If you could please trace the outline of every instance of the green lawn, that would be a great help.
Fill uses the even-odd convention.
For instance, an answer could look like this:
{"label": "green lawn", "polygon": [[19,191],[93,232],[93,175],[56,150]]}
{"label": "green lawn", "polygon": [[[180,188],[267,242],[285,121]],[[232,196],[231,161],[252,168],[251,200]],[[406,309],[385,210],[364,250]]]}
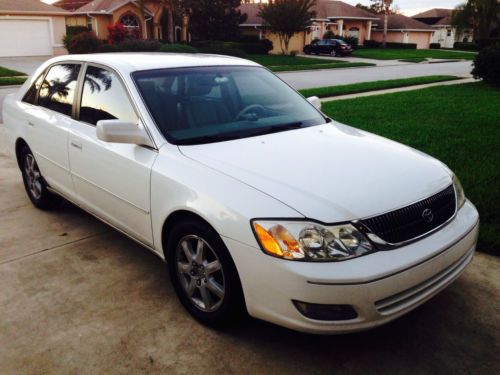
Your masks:
{"label": "green lawn", "polygon": [[425,58],[420,58],[416,57],[414,58],[410,58],[402,59],[398,60],[402,62],[416,63],[420,63],[428,60]]}
{"label": "green lawn", "polygon": [[467,196],[478,208],[481,218],[481,229],[478,250],[500,255],[500,104],[500,90],[480,83],[458,85],[434,87],[426,89],[347,100],[332,101],[323,104],[323,111],[336,120],[383,136],[408,145],[436,157],[448,165],[460,177]]}
{"label": "green lawn", "polygon": [[25,77],[0,77],[0,86],[19,85],[23,84],[27,78]]}
{"label": "green lawn", "polygon": [[302,70],[325,69],[347,68],[354,67],[372,66],[375,64],[363,63],[349,63],[342,60],[335,59],[327,60],[324,59],[308,58],[296,56],[272,55],[249,55],[247,58],[269,68],[271,71],[293,71]]}
{"label": "green lawn", "polygon": [[17,76],[26,76],[26,74],[21,72],[16,71],[3,67],[0,66],[0,77]]}
{"label": "green lawn", "polygon": [[416,59],[414,58],[423,59],[429,58],[440,59],[465,59],[470,60],[474,59],[475,55],[474,53],[434,50],[400,49],[358,49],[353,52],[353,56],[357,57],[384,60],[391,60],[395,59],[399,60],[404,59]]}
{"label": "green lawn", "polygon": [[444,76],[437,75],[433,76],[427,76],[404,79],[385,80],[344,85],[307,89],[298,90],[304,97],[317,96],[321,98],[326,97],[337,96],[371,91],[394,88],[418,85],[423,84],[439,82],[461,79],[460,77],[452,76]]}

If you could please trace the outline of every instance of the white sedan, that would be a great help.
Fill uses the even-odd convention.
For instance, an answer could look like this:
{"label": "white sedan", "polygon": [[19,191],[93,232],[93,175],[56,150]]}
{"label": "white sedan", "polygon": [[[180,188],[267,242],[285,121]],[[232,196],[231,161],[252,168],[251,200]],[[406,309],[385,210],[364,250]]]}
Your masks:
{"label": "white sedan", "polygon": [[64,197],[146,247],[166,261],[172,282],[183,306],[197,319],[208,325],[227,324],[248,311],[249,315],[300,331],[325,334],[369,329],[401,316],[435,295],[459,276],[473,257],[480,221],[475,207],[465,197],[459,181],[443,163],[408,147],[333,121],[320,112],[318,98],[305,99],[266,69],[250,61],[222,56],[155,54],[108,54],[56,57],[43,64],[17,92],[5,99],[3,115],[10,149],[18,163],[29,199],[40,209],[53,209]]}

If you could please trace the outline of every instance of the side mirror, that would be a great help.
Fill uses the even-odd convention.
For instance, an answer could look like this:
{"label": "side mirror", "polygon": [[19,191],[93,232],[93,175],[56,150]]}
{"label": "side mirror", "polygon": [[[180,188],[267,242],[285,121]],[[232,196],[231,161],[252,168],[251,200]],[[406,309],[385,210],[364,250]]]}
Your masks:
{"label": "side mirror", "polygon": [[316,96],[312,96],[314,97],[308,97],[307,99],[313,106],[319,110],[321,110],[321,108],[322,104],[320,99]]}
{"label": "side mirror", "polygon": [[154,146],[145,129],[132,122],[130,122],[119,120],[102,120],[97,122],[96,129],[97,138],[103,141],[113,143],[133,144],[154,147]]}

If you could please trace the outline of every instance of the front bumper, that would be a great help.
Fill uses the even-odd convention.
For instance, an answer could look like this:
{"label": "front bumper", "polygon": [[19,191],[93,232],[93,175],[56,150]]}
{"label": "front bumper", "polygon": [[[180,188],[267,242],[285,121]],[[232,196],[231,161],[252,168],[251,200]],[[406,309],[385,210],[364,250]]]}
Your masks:
{"label": "front bumper", "polygon": [[[264,254],[261,250],[227,238],[223,238],[235,261],[242,284],[248,311],[251,316],[299,331],[322,334],[341,333],[364,330],[384,324],[408,312],[429,299],[443,289],[458,277],[473,257],[479,229],[479,216],[474,206],[468,200],[464,206],[450,223],[438,231],[419,241],[391,251],[381,251],[362,257],[342,262],[328,263],[312,263],[288,261],[274,258]],[[293,304],[292,300],[318,304],[340,304],[353,306],[359,316],[355,319],[340,321],[324,321],[309,319],[302,315]]]}

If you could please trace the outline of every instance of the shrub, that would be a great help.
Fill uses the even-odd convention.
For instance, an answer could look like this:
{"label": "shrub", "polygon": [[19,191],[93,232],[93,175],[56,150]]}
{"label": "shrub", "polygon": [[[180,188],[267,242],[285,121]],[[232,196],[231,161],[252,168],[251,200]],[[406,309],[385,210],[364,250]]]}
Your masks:
{"label": "shrub", "polygon": [[363,46],[366,48],[380,48],[382,44],[383,43],[373,40],[365,40]]}
{"label": "shrub", "polygon": [[324,39],[336,39],[336,35],[330,30],[328,30],[324,33],[323,38]]}
{"label": "shrub", "polygon": [[415,43],[405,43],[391,42],[387,42],[386,44],[387,48],[404,49],[415,49],[417,48],[417,44]]}
{"label": "shrub", "polygon": [[478,50],[478,47],[476,43],[470,42],[455,42],[453,46],[454,49],[466,50],[470,50],[474,51]]}
{"label": "shrub", "polygon": [[216,47],[202,47],[198,49],[200,52],[210,54],[224,55],[238,57],[242,58],[246,58],[246,54],[244,50],[234,48]]}
{"label": "shrub", "polygon": [[78,54],[93,53],[97,51],[101,44],[101,42],[96,36],[93,32],[84,32],[76,35],[72,37],[68,47],[68,52],[72,54]]}
{"label": "shrub", "polygon": [[214,48],[219,48],[238,49],[242,50],[248,54],[268,54],[269,51],[273,49],[273,44],[270,40],[264,39],[257,42],[217,42],[211,45],[209,43],[208,47]]}
{"label": "shrub", "polygon": [[489,37],[491,38],[487,38],[477,39],[476,42],[477,45],[480,50],[487,47],[491,45],[500,44],[500,38],[496,37]]}
{"label": "shrub", "polygon": [[441,47],[440,43],[430,43],[430,49],[440,49]]}
{"label": "shrub", "polygon": [[129,37],[129,36],[124,26],[124,25],[119,22],[117,22],[114,24],[107,25],[108,35],[108,43],[111,44],[118,44],[125,40],[125,39]]}
{"label": "shrub", "polygon": [[344,42],[352,46],[353,47],[357,47],[359,43],[359,41],[357,37],[353,37],[349,36],[347,37],[338,38],[340,39],[344,41]]}
{"label": "shrub", "polygon": [[73,36],[83,32],[87,32],[92,31],[86,26],[66,26],[66,35],[68,35]]}
{"label": "shrub", "polygon": [[112,45],[107,43],[103,43],[98,47],[97,52],[100,53],[106,53],[117,52],[119,51],[116,45]]}
{"label": "shrub", "polygon": [[161,45],[158,41],[154,40],[129,39],[128,39],[123,40],[123,41],[116,45],[118,50],[122,52],[154,52],[160,49]]}
{"label": "shrub", "polygon": [[495,44],[497,45],[492,45],[481,50],[475,58],[474,63],[473,62],[474,67],[471,73],[476,79],[479,78],[483,79],[486,82],[496,86],[500,87],[500,44]]}
{"label": "shrub", "polygon": [[160,52],[175,53],[197,53],[198,51],[197,49],[192,46],[184,44],[165,44],[160,48]]}

